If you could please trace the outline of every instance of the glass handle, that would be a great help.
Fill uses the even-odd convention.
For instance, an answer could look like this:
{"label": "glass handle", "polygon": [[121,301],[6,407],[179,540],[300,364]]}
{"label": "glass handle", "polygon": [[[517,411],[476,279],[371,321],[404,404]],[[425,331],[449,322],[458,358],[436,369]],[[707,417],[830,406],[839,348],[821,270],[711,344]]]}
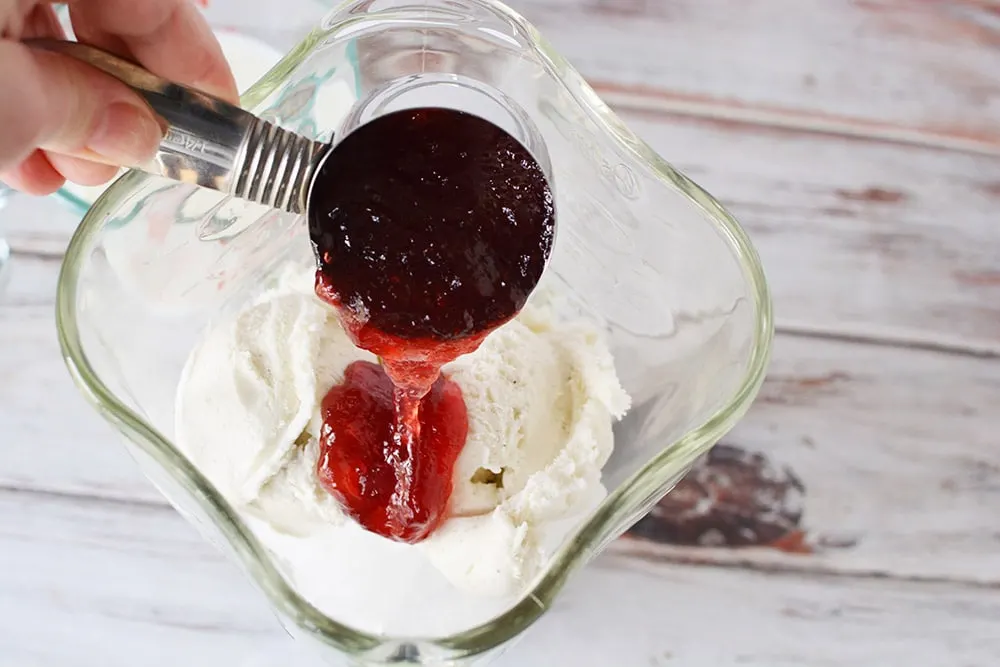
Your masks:
{"label": "glass handle", "polygon": [[196,90],[160,78],[135,64],[96,48],[76,42],[46,39],[26,41],[32,46],[61,53],[85,62],[120,80],[140,94],[165,124],[165,135],[152,162],[139,168],[144,171],[182,182],[194,184],[292,213],[304,213],[312,174],[329,147],[271,124],[232,104]]}

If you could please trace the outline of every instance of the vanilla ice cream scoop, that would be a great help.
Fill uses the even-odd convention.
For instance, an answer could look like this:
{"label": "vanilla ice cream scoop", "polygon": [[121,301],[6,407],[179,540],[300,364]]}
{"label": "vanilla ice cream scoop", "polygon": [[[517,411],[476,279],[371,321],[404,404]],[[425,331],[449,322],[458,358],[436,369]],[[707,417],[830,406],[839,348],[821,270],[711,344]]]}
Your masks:
{"label": "vanilla ice cream scoop", "polygon": [[[517,318],[494,331],[475,352],[458,358],[442,370],[461,388],[469,420],[469,435],[454,471],[449,517],[428,539],[416,545],[400,545],[381,538],[358,542],[367,548],[405,549],[416,559],[427,558],[454,587],[471,592],[498,596],[515,592],[536,574],[547,552],[572,526],[574,517],[596,505],[605,494],[599,475],[613,448],[612,422],[629,408],[629,399],[618,383],[612,359],[598,329],[580,319],[562,320],[549,305],[551,294],[543,284]],[[327,391],[342,380],[345,368],[355,360],[376,361],[371,354],[353,346],[332,310],[313,294],[307,268],[286,270],[278,286],[210,330],[189,357],[178,391],[176,426],[179,447],[238,510],[268,525],[268,534],[281,534],[271,547],[292,570],[323,561],[309,550],[330,549],[338,533],[354,523],[316,480],[321,402]],[[315,573],[300,573],[303,580],[315,580]]]}
{"label": "vanilla ice cream scoop", "polygon": [[[469,415],[469,439],[457,463],[451,512],[455,517],[486,513],[521,494],[537,473],[552,465],[575,439],[584,437],[588,471],[597,478],[613,447],[610,415],[620,416],[628,406],[627,396],[618,389],[606,401],[599,397],[601,387],[609,382],[617,388],[613,366],[609,365],[610,357],[599,336],[589,327],[551,326],[551,314],[530,303],[523,318],[514,320],[491,335],[475,353],[462,357],[445,367],[445,372],[462,387]],[[593,367],[597,367],[596,378],[586,374]],[[600,419],[589,419],[595,409]]]}
{"label": "vanilla ice cream scoop", "polygon": [[523,310],[520,317],[498,329],[476,351],[446,366],[444,370],[462,389],[469,417],[469,437],[456,465],[450,518],[440,530],[419,546],[444,575],[456,586],[489,594],[505,594],[527,583],[544,561],[545,554],[572,525],[565,522],[596,506],[606,495],[599,476],[613,449],[612,421],[622,416],[629,406],[629,399],[618,383],[610,353],[598,331],[588,324],[560,321],[546,302],[551,293],[543,289]]}
{"label": "vanilla ice cream scoop", "polygon": [[177,437],[188,455],[226,498],[239,505],[255,500],[262,485],[283,467],[313,416],[317,393],[315,366],[326,313],[301,295],[289,294],[266,299],[240,312],[235,319],[211,330],[191,355],[183,373],[177,404]]}

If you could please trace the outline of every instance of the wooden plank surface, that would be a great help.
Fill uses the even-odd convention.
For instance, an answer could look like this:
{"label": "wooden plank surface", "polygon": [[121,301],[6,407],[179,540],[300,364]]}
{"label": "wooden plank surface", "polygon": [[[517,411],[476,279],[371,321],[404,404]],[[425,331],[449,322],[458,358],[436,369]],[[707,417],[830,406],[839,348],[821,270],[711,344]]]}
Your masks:
{"label": "wooden plank surface", "polygon": [[0,654],[4,665],[23,667],[54,665],[106,667],[134,665],[228,665],[254,667],[283,664],[319,665],[289,641],[257,592],[169,507],[101,502],[78,497],[0,491],[0,567],[18,576],[0,576]]}
{"label": "wooden plank surface", "polygon": [[1000,158],[870,140],[844,139],[816,133],[755,127],[747,124],[687,119],[671,115],[624,113],[622,117],[648,144],[722,200],[748,230],[761,255],[773,293],[778,327],[786,330],[829,333],[970,349],[1000,355],[1000,228],[997,211],[1000,206]]}
{"label": "wooden plank surface", "polygon": [[[501,664],[540,665],[849,665],[992,666],[999,658],[1000,590],[998,524],[994,517],[1000,494],[1000,224],[1000,4],[989,0],[744,0],[513,0],[654,149],[724,201],[747,227],[762,254],[773,290],[779,330],[770,377],[750,414],[726,440],[794,471],[805,487],[802,528],[824,547],[809,555],[759,549],[678,548],[627,537],[575,581],[559,604]],[[77,220],[56,202],[18,198],[0,219],[17,253],[13,283],[0,297],[0,585],[0,655],[18,665],[132,665],[141,653],[145,665],[313,663],[293,650],[255,592],[178,518],[138,474],[113,432],[74,391],[61,362],[53,328],[53,300],[59,257]]]}
{"label": "wooden plank surface", "polygon": [[900,348],[777,336],[769,376],[755,405],[724,442],[767,455],[776,468],[788,467],[805,486],[802,525],[812,539],[832,545],[808,556],[771,549],[676,549],[629,541],[617,545],[622,551],[653,560],[757,565],[763,568],[935,580],[946,579],[1000,585],[997,508],[1000,504],[1000,449],[996,437],[1000,399],[1000,360]]}
{"label": "wooden plank surface", "polygon": [[60,354],[55,329],[54,301],[61,255],[79,218],[58,201],[18,196],[2,216],[13,252],[10,283],[0,295],[0,445],[0,486],[10,488],[33,488],[113,498],[138,499],[162,503],[160,495],[137,474],[133,463],[120,445],[120,436],[93,411],[72,384]]}
{"label": "wooden plank surface", "polygon": [[512,0],[510,4],[538,27],[545,37],[587,77],[609,103],[642,108],[669,109],[710,117],[752,119],[758,123],[811,128],[840,135],[892,136],[902,140],[1000,154],[1000,82],[995,71],[1000,52],[1000,5],[992,0],[747,0],[550,0]]}
{"label": "wooden plank surface", "polygon": [[[1000,608],[1000,592],[953,585],[904,583],[740,572],[679,565],[664,566],[605,556],[576,576],[554,609],[499,661],[496,666],[543,667],[570,663],[576,667],[703,665],[726,667],[732,665],[853,667],[860,664],[876,667],[917,664],[929,667],[986,666],[1000,651],[1000,636],[995,631]],[[139,655],[146,667],[229,665],[245,667],[285,664],[308,667],[321,664],[285,638],[257,592],[170,508],[22,492],[0,492],[0,566],[18,577],[0,576],[0,656],[18,667],[71,664],[75,667],[133,667]]]}

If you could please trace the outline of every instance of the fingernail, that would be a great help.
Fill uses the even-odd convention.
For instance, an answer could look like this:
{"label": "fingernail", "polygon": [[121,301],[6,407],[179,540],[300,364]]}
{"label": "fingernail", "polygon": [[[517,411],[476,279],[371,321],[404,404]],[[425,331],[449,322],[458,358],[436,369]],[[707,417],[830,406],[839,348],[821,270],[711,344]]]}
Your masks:
{"label": "fingernail", "polygon": [[160,127],[149,110],[124,102],[119,102],[108,106],[88,142],[88,149],[117,164],[124,166],[136,166],[144,163],[153,157],[163,136]]}
{"label": "fingernail", "polygon": [[230,85],[226,84],[219,84],[213,81],[198,81],[193,87],[201,91],[219,98],[232,104],[239,106],[240,100],[235,84]]}

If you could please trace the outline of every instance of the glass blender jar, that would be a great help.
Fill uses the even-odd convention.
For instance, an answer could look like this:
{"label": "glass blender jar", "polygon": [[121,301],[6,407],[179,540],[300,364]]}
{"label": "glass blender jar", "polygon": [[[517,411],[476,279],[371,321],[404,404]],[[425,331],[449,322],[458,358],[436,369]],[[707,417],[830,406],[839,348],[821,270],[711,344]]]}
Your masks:
{"label": "glass blender jar", "polygon": [[556,196],[558,229],[548,271],[578,310],[606,330],[620,380],[632,398],[632,409],[615,428],[615,449],[601,476],[608,497],[573,529],[521,595],[497,608],[472,607],[444,632],[420,624],[444,610],[444,600],[426,599],[405,612],[412,617],[404,634],[359,627],[348,613],[332,616],[320,611],[243,519],[178,449],[174,440],[175,393],[186,359],[205,327],[261,293],[286,263],[313,261],[303,218],[139,172],[127,172],[95,203],[70,244],[59,283],[57,313],[60,340],[70,371],[85,397],[125,436],[126,445],[145,473],[177,509],[244,570],[269,601],[290,635],[315,645],[334,665],[477,665],[497,654],[552,605],[567,578],[643,515],[746,411],[763,381],[772,335],[771,304],[758,256],[738,223],[708,194],[670,166],[624,126],[594,92],[520,15],[492,0],[432,0],[414,5],[400,0],[358,0],[340,5],[243,96],[243,105],[264,119],[314,139],[327,141],[385,113],[416,106],[447,106],[478,114],[499,125],[547,160]]}

